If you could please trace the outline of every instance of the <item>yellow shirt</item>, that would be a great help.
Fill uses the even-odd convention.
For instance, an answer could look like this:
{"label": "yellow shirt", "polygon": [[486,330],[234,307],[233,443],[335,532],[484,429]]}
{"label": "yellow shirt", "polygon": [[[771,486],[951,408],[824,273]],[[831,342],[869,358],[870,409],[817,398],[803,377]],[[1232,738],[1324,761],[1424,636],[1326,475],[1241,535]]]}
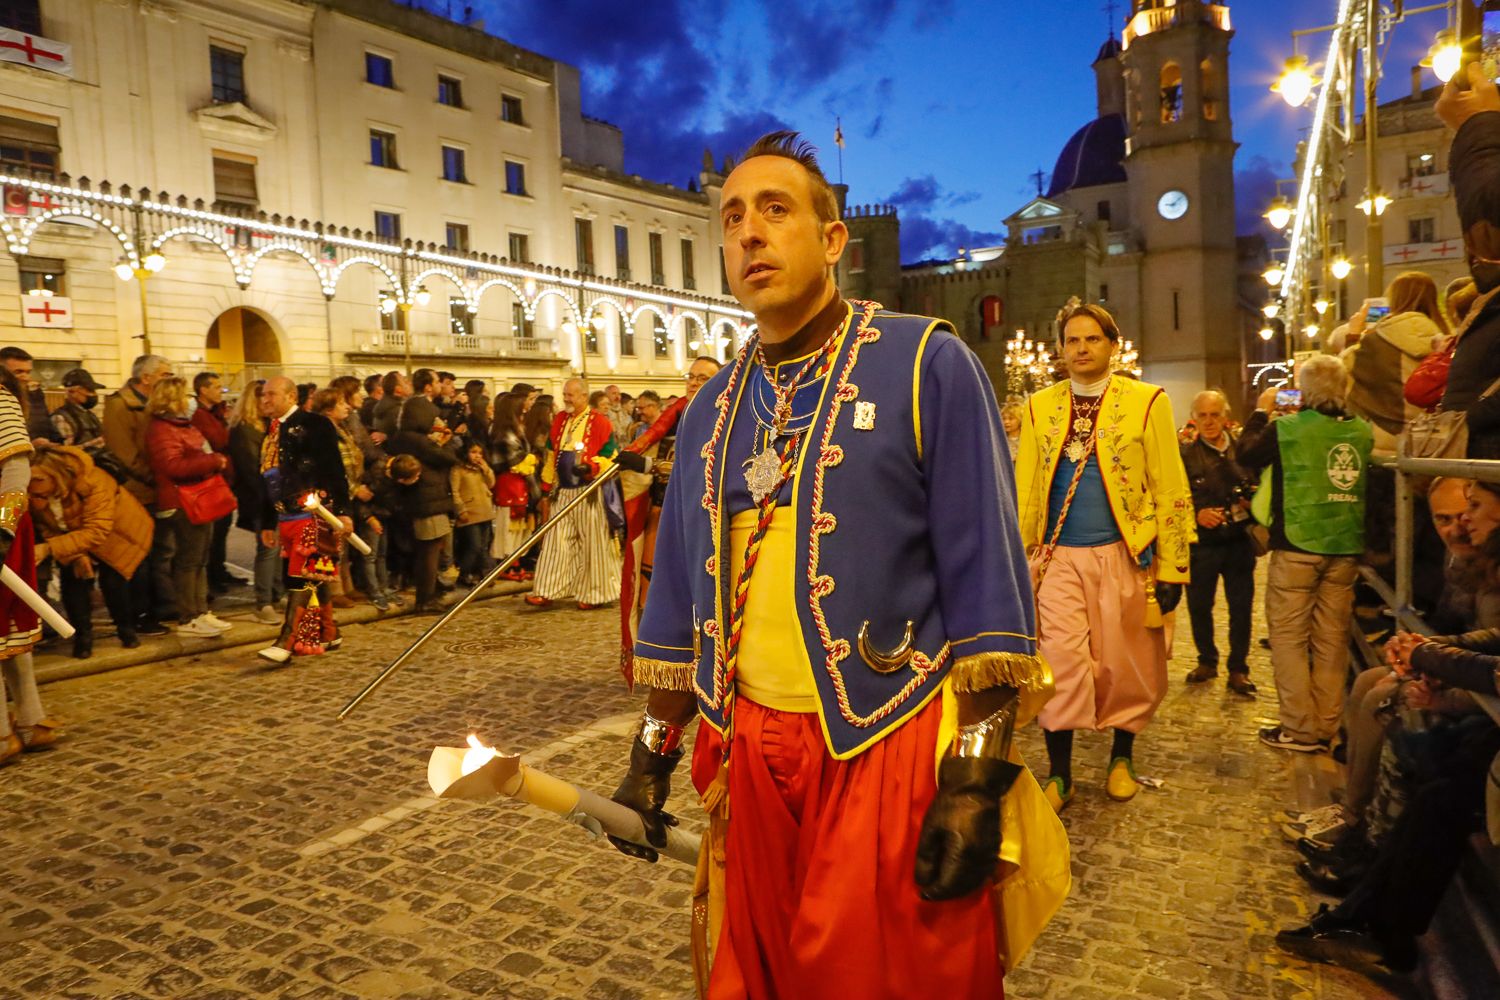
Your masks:
{"label": "yellow shirt", "polygon": [[[795,569],[794,510],[779,506],[763,541],[750,582],[738,659],[737,678],[738,693],[761,705],[781,711],[815,713],[818,709],[816,692],[799,631],[793,582]],[[748,540],[756,524],[759,511],[749,509],[733,516],[730,523],[731,579],[738,579]]]}

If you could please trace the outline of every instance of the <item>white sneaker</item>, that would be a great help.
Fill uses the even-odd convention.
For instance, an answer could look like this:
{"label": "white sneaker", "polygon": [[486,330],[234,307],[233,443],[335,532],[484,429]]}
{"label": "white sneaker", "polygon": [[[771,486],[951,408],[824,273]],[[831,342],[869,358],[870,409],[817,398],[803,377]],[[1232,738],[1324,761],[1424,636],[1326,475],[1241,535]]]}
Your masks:
{"label": "white sneaker", "polygon": [[219,618],[211,612],[206,612],[200,617],[214,627],[219,629],[221,632],[231,630],[234,624]]}
{"label": "white sneaker", "polygon": [[273,606],[268,604],[260,607],[252,616],[253,620],[258,623],[274,625],[281,624],[283,620],[283,614],[277,611]]}
{"label": "white sneaker", "polygon": [[1340,805],[1335,804],[1304,814],[1301,820],[1287,822],[1280,824],[1282,835],[1290,842],[1294,843],[1304,837],[1320,840],[1324,840],[1324,835],[1332,833],[1336,835],[1338,831],[1347,825]]}
{"label": "white sneaker", "polygon": [[225,631],[205,620],[205,616],[200,616],[191,621],[178,626],[177,632],[181,634],[205,637],[218,637]]}
{"label": "white sneaker", "polygon": [[285,663],[290,660],[292,655],[290,651],[282,647],[273,645],[262,649],[258,652],[258,656],[271,662],[279,664]]}

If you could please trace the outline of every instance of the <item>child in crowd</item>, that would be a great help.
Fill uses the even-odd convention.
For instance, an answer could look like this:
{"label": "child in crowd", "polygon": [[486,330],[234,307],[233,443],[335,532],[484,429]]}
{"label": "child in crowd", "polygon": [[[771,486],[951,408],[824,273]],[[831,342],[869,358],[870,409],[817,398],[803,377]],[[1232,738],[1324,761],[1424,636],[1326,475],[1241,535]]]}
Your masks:
{"label": "child in crowd", "polygon": [[493,497],[495,474],[487,460],[485,445],[476,442],[468,446],[460,463],[452,468],[450,475],[450,487],[456,510],[455,561],[460,570],[459,585],[472,588],[489,569],[495,507]]}
{"label": "child in crowd", "polygon": [[371,500],[358,506],[356,512],[375,532],[370,563],[374,570],[369,584],[372,588],[371,601],[380,611],[388,610],[392,604],[403,607],[406,603],[397,590],[391,587],[386,568],[390,537],[389,526],[404,503],[413,498],[421,472],[421,464],[414,455],[398,455],[384,460],[367,484],[372,494]]}

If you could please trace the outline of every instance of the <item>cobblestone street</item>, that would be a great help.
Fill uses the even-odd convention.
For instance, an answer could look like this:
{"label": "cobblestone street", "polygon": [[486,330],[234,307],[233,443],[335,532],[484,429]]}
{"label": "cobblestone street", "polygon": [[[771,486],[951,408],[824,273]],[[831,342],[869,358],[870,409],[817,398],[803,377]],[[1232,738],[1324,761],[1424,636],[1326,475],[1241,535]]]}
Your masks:
{"label": "cobblestone street", "polygon": [[[70,733],[60,748],[0,772],[7,821],[0,830],[0,998],[384,998],[388,997],[681,998],[691,996],[688,942],[690,869],[670,862],[647,868],[530,807],[433,801],[425,784],[426,754],[435,743],[459,744],[468,730],[606,794],[619,778],[639,699],[625,692],[614,667],[615,612],[533,611],[512,596],[477,605],[345,723],[333,719],[344,702],[433,619],[404,618],[349,628],[344,652],[264,669],[246,648],[49,684],[42,695]],[[1331,781],[1331,764],[1265,750],[1255,740],[1255,723],[1275,707],[1264,650],[1255,649],[1259,701],[1236,700],[1218,685],[1189,689],[1180,680],[1193,660],[1185,628],[1178,638],[1171,693],[1136,749],[1140,772],[1166,782],[1124,806],[1108,802],[1101,791],[1108,737],[1079,738],[1077,799],[1065,816],[1073,842],[1075,882],[1071,900],[1006,987],[1012,998],[1350,998],[1394,995],[1352,974],[1289,960],[1273,949],[1272,934],[1316,908],[1269,816],[1277,809],[1307,803]],[[1021,738],[1040,768],[1040,737],[1033,726]],[[679,796],[677,812],[693,827],[702,815]]]}

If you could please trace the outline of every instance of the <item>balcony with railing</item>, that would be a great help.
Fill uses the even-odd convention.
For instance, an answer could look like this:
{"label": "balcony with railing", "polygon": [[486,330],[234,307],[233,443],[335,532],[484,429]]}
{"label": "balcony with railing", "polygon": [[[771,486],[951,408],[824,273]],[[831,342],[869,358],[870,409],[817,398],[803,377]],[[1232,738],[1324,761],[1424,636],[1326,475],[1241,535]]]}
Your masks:
{"label": "balcony with railing", "polygon": [[1174,4],[1144,9],[1135,14],[1124,30],[1122,44],[1126,49],[1138,37],[1165,30],[1183,24],[1200,22],[1226,32],[1231,30],[1230,11],[1227,5],[1200,2],[1200,0],[1179,0]]}
{"label": "balcony with railing", "polygon": [[[411,337],[411,355],[415,358],[455,357],[548,362],[560,360],[555,339],[545,338],[439,333],[413,333]],[[354,348],[349,351],[350,358],[406,356],[407,351],[407,333],[400,330],[356,332]]]}

